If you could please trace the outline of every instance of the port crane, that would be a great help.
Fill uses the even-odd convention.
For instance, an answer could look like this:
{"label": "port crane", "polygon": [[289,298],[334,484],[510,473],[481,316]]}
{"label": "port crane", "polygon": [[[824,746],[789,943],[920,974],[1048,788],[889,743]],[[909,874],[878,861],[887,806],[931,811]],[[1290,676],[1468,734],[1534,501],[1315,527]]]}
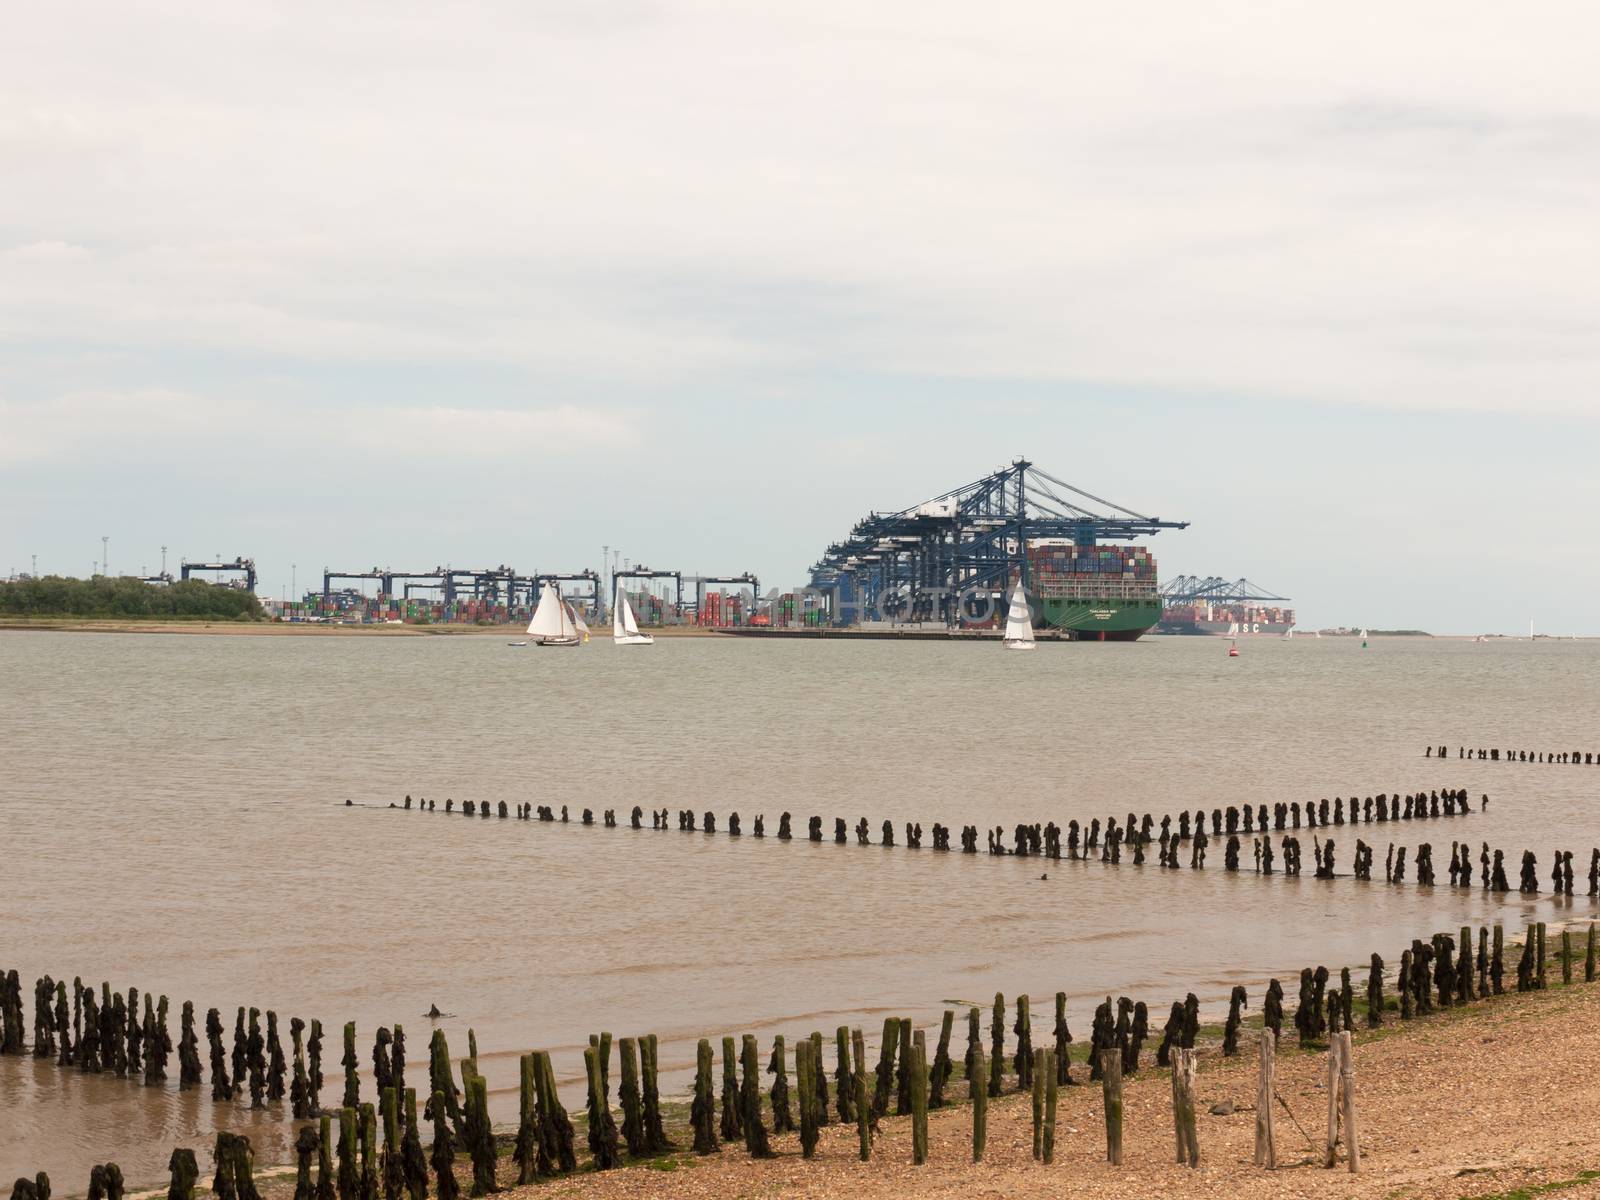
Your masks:
{"label": "port crane", "polygon": [[676,595],[675,612],[681,613],[683,601],[683,586],[684,576],[680,571],[668,571],[654,570],[642,564],[634,567],[613,571],[613,587],[617,580],[628,578],[657,579],[673,579],[676,585]]}
{"label": "port crane", "polygon": [[1026,458],[1017,458],[1007,467],[898,512],[872,512],[857,522],[846,539],[831,544],[811,569],[812,586],[828,595],[832,620],[839,621],[845,608],[859,612],[886,607],[955,625],[960,619],[956,598],[972,587],[1001,591],[1014,578],[1029,581],[1028,542],[1054,538],[1087,547],[1103,540],[1121,541],[1187,527],[1189,523],[1148,516],[1105,499],[1042,470]]}
{"label": "port crane", "polygon": [[1288,603],[1290,598],[1271,593],[1245,578],[1229,581],[1217,576],[1202,578],[1191,575],[1180,575],[1169,581],[1159,589],[1164,601],[1170,604],[1187,604]]}
{"label": "port crane", "polygon": [[[589,601],[589,611],[598,617],[604,610],[601,605],[601,576],[591,568],[572,573],[539,573],[526,580],[531,605],[539,589],[547,582],[554,583],[561,594],[561,583],[586,583],[590,584]],[[581,594],[576,598],[580,600],[584,598]]]}
{"label": "port crane", "polygon": [[244,578],[244,589],[251,593],[255,593],[258,577],[254,560],[240,557],[230,562],[195,562],[183,561],[180,565],[180,580],[188,580],[196,572],[227,574],[242,574]]}
{"label": "port crane", "polygon": [[695,611],[697,616],[704,612],[706,584],[748,584],[752,592],[752,609],[755,602],[760,597],[759,580],[753,573],[747,572],[737,576],[688,576],[687,580],[695,585],[696,607]]}

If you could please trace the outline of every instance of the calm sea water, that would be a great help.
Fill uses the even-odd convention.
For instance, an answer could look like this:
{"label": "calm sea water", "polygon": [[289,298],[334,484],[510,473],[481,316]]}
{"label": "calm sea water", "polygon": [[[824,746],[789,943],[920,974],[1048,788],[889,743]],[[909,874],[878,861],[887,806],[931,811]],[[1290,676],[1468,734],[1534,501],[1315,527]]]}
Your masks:
{"label": "calm sea water", "polygon": [[[430,1003],[454,1015],[440,1022],[460,1056],[474,1027],[498,1119],[514,1118],[516,1055],[545,1047],[574,1081],[589,1032],[658,1033],[673,1085],[686,1081],[699,1035],[801,1033],[901,1014],[934,1023],[944,1002],[1068,991],[1074,1033],[1086,1036],[1094,1004],[1109,991],[1146,999],[1155,1015],[1191,988],[1210,1004],[1316,961],[1338,966],[1465,923],[1592,916],[1592,904],[1312,879],[1294,878],[1061,863],[1021,860],[452,817],[387,811],[401,795],[594,807],[690,807],[776,819],[780,811],[856,820],[991,825],[1457,786],[1492,796],[1486,815],[1372,830],[1380,866],[1387,838],[1435,842],[1440,879],[1452,838],[1538,852],[1544,883],[1552,846],[1575,849],[1580,878],[1600,834],[1600,768],[1424,761],[1427,742],[1600,749],[1600,643],[1254,640],[1232,661],[1213,638],[1048,646],[1028,655],[971,645],[664,639],[650,649],[512,650],[499,638],[286,638],[0,633],[0,805],[6,832],[0,966],[19,969],[27,999],[38,974],[169,994],[175,1016],[184,999],[231,1014],[241,1004],[322,1020],[329,1031],[327,1102],[339,1097],[338,1027],[355,1019],[364,1063],[378,1023],[407,1026],[413,1084],[424,1081]],[[160,1182],[173,1145],[207,1146],[219,1120],[250,1132],[263,1163],[289,1159],[290,1121],[186,1094],[0,1059],[0,1179],[48,1169],[59,1195],[82,1194],[91,1163],[116,1159],[132,1184]],[[1334,831],[1347,872],[1356,832]]]}

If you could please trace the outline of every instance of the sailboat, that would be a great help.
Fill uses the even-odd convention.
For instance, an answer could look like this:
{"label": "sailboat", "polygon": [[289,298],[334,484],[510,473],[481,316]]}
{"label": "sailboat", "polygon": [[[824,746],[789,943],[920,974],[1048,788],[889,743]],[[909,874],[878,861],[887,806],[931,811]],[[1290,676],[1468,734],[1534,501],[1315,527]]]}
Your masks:
{"label": "sailboat", "polygon": [[1004,646],[1009,649],[1026,650],[1033,650],[1036,645],[1027,599],[1023,588],[1019,585],[1013,589],[1010,600],[1004,635]]}
{"label": "sailboat", "polygon": [[631,645],[653,645],[653,637],[640,632],[630,602],[619,584],[616,591],[613,609],[613,643],[620,646]]}
{"label": "sailboat", "polygon": [[1362,648],[1367,648],[1368,642],[1368,630],[1364,627],[1361,632]]}
{"label": "sailboat", "polygon": [[1293,637],[1295,632],[1293,626],[1282,635],[1285,640],[1291,640]]}
{"label": "sailboat", "polygon": [[540,646],[576,646],[581,644],[575,617],[552,583],[546,582],[541,589],[540,598],[527,632],[534,644]]}
{"label": "sailboat", "polygon": [[567,603],[567,613],[578,635],[580,642],[585,643],[589,640],[589,628],[579,612],[575,607]]}

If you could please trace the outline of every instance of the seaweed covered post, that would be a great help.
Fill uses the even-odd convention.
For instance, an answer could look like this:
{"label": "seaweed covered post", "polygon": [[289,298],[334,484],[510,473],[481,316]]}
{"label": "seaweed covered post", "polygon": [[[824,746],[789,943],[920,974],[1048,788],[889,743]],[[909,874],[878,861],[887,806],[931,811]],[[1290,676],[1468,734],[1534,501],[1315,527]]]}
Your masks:
{"label": "seaweed covered post", "polygon": [[928,1104],[930,1108],[941,1108],[945,1102],[945,1088],[953,1071],[953,1064],[950,1057],[950,1043],[953,1030],[954,1011],[947,1009],[943,1013],[939,1038],[930,1072]]}
{"label": "seaweed covered post", "polygon": [[219,1010],[213,1007],[208,1010],[206,1025],[210,1058],[212,1085],[212,1101],[223,1101],[233,1097],[233,1087],[228,1074],[226,1053],[222,1039],[222,1029]]}
{"label": "seaweed covered post", "polygon": [[421,1144],[415,1088],[406,1088],[404,1092],[404,1128],[401,1145],[401,1169],[408,1200],[427,1200],[428,1184],[428,1163]]}
{"label": "seaweed covered post", "polygon": [[816,1090],[816,1065],[814,1059],[814,1044],[808,1039],[802,1039],[796,1042],[795,1050],[799,1116],[799,1135],[803,1158],[813,1158],[819,1137]]}
{"label": "seaweed covered post", "polygon": [[604,1170],[620,1165],[621,1155],[618,1132],[607,1101],[605,1084],[600,1067],[598,1047],[591,1046],[584,1051],[588,1088],[588,1143],[597,1169]]}
{"label": "seaweed covered post", "polygon": [[622,1136],[631,1157],[642,1158],[647,1154],[647,1140],[643,1116],[637,1057],[638,1047],[635,1038],[623,1037],[619,1044],[620,1075],[619,1098],[623,1114]]}
{"label": "seaweed covered post", "polygon": [[1004,1069],[1004,1037],[1005,1027],[1003,994],[996,992],[991,1023],[991,1055],[989,1085],[989,1096],[998,1098],[1002,1093]]}
{"label": "seaweed covered post", "polygon": [[713,1083],[713,1053],[709,1040],[702,1038],[697,1045],[697,1065],[694,1097],[691,1107],[691,1123],[693,1131],[693,1149],[696,1154],[705,1155],[717,1153],[719,1149],[717,1122],[716,1099]]}
{"label": "seaweed covered post", "polygon": [[319,1141],[318,1132],[315,1126],[308,1124],[299,1129],[294,1145],[296,1157],[296,1182],[293,1200],[315,1200],[315,1186],[312,1169],[314,1159],[319,1149]]}
{"label": "seaweed covered post", "polygon": [[279,1033],[277,1013],[271,1009],[266,1012],[267,1028],[266,1042],[267,1056],[267,1099],[271,1102],[281,1101],[286,1095],[285,1079],[287,1068]]}
{"label": "seaweed covered post", "polygon": [[875,1070],[875,1084],[871,1107],[874,1120],[886,1115],[894,1086],[895,1070],[895,1052],[899,1037],[898,1019],[891,1017],[885,1020],[882,1033],[879,1058]]}
{"label": "seaweed covered post", "polygon": [[436,1195],[439,1200],[458,1200],[460,1193],[454,1174],[455,1136],[447,1121],[447,1110],[444,1092],[434,1091],[428,1107],[432,1115],[432,1139],[431,1160],[436,1182]]}
{"label": "seaweed covered post", "polygon": [[179,1083],[180,1091],[199,1086],[203,1079],[203,1069],[199,1054],[194,1005],[192,1001],[184,1001],[180,1018],[180,1039],[178,1048],[180,1068]]}
{"label": "seaweed covered post", "polygon": [[307,1044],[309,1079],[309,1093],[308,1098],[311,1114],[320,1113],[320,1096],[324,1081],[322,1062],[323,1029],[320,1020],[312,1019],[309,1026],[309,1035]]}
{"label": "seaweed covered post", "polygon": [[322,1112],[319,1116],[318,1155],[318,1170],[315,1194],[316,1200],[336,1200],[335,1174],[332,1158],[333,1149],[331,1115]]}
{"label": "seaweed covered post", "polygon": [[518,1169],[516,1184],[524,1186],[536,1181],[539,1140],[534,1058],[531,1053],[519,1057],[519,1114],[518,1129],[514,1144],[512,1158]]}
{"label": "seaweed covered post", "polygon": [[[479,1197],[498,1192],[499,1188],[496,1176],[496,1152],[487,1100],[487,1085],[483,1076],[474,1072],[466,1082],[468,1148],[472,1164],[473,1180],[470,1196]],[[610,1130],[610,1144],[614,1153],[616,1146],[614,1125]],[[597,1165],[606,1166],[614,1163],[602,1164],[597,1153]],[[609,1110],[604,1114],[609,1121]]]}
{"label": "seaweed covered post", "polygon": [[345,1069],[345,1084],[343,1100],[343,1108],[355,1108],[360,1104],[359,1061],[356,1050],[356,1026],[354,1022],[347,1022],[344,1027],[344,1052],[341,1062]]}
{"label": "seaweed covered post", "polygon": [[720,1133],[723,1141],[740,1140],[743,1136],[743,1102],[737,1075],[734,1037],[722,1037],[722,1077]]}
{"label": "seaweed covered post", "polygon": [[[145,1072],[144,1081],[147,1086],[160,1086],[167,1078],[167,1064],[173,1047],[168,1029],[169,999],[162,994],[155,1007],[155,1014],[150,1026],[145,1048]],[[147,994],[146,1003],[148,1012],[149,998]]]}
{"label": "seaweed covered post", "polygon": [[654,1034],[647,1034],[638,1041],[641,1058],[642,1096],[646,1148],[648,1153],[657,1154],[664,1153],[674,1148],[674,1143],[666,1136],[660,1105],[658,1074],[658,1037]]}
{"label": "seaweed covered post", "polygon": [[850,1032],[847,1026],[842,1025],[837,1027],[835,1036],[836,1064],[835,1078],[838,1116],[841,1123],[850,1123],[854,1121],[854,1104],[855,1082],[850,1059]]}
{"label": "seaweed covered post", "polygon": [[362,1200],[379,1200],[380,1181],[377,1118],[375,1108],[371,1103],[362,1103],[358,1110],[358,1127],[361,1156],[360,1177],[360,1188]]}
{"label": "seaweed covered post", "polygon": [[430,1087],[433,1094],[442,1098],[444,1109],[456,1134],[464,1140],[465,1136],[465,1122],[453,1077],[447,1041],[443,1030],[434,1029],[430,1045]]}
{"label": "seaweed covered post", "polygon": [[1597,955],[1597,939],[1595,922],[1591,921],[1587,933],[1585,963],[1585,982],[1593,982],[1596,977]]}
{"label": "seaweed covered post", "polygon": [[789,1089],[787,1076],[785,1039],[781,1034],[774,1037],[773,1049],[766,1069],[773,1077],[770,1094],[770,1100],[773,1116],[773,1132],[779,1134],[794,1131],[795,1125],[789,1102]]}
{"label": "seaweed covered post", "polygon": [[913,1165],[921,1165],[926,1163],[928,1156],[928,1104],[929,1082],[924,1032],[919,1030],[915,1035],[912,1051],[911,1096]]}
{"label": "seaweed covered post", "polygon": [[1055,996],[1054,1047],[1055,1076],[1058,1084],[1073,1084],[1070,1069],[1070,1046],[1072,1039],[1067,1020],[1066,1007],[1066,992],[1057,992]]}
{"label": "seaweed covered post", "polygon": [[406,1091],[405,1076],[406,1058],[404,1029],[398,1022],[393,1027],[393,1042],[391,1054],[391,1075],[392,1083],[398,1097],[403,1097]]}
{"label": "seaweed covered post", "polygon": [[55,996],[55,1022],[59,1056],[57,1060],[58,1066],[67,1067],[73,1063],[73,1033],[65,981],[57,981]]}
{"label": "seaweed covered post", "polygon": [[812,1047],[812,1082],[817,1101],[816,1118],[820,1129],[830,1124],[828,1096],[827,1076],[824,1063],[823,1038],[821,1032],[814,1030],[809,1037]]}
{"label": "seaweed covered post", "polygon": [[1379,1028],[1382,1024],[1382,1015],[1384,1004],[1383,987],[1384,960],[1376,953],[1372,953],[1371,958],[1367,991],[1367,1023],[1369,1028]]}
{"label": "seaweed covered post", "polygon": [[743,1108],[742,1117],[747,1152],[754,1158],[768,1158],[773,1156],[761,1111],[760,1066],[758,1046],[754,1035],[745,1034],[742,1041],[741,1058],[742,1077],[741,1094]]}
{"label": "seaweed covered post", "polygon": [[1019,994],[1016,1003],[1016,1020],[1013,1030],[1017,1038],[1014,1062],[1017,1075],[1019,1091],[1031,1091],[1035,1066],[1031,1034],[1030,1003],[1027,994]]}
{"label": "seaweed covered post", "polygon": [[358,1161],[358,1110],[354,1107],[346,1106],[341,1108],[338,1115],[339,1123],[337,1186],[338,1200],[361,1200]]}
{"label": "seaweed covered post", "polygon": [[[195,1153],[191,1148],[174,1148],[169,1159],[169,1185],[166,1200],[194,1200],[196,1186],[199,1176],[199,1168]],[[296,1200],[315,1200],[311,1194],[301,1197],[297,1188]]]}
{"label": "seaweed covered post", "polygon": [[383,1145],[379,1160],[379,1169],[384,1200],[400,1200],[405,1190],[401,1144],[401,1119],[399,1109],[399,1098],[394,1088],[390,1086],[382,1091],[380,1099],[383,1133]]}
{"label": "seaweed covered post", "polygon": [[292,1116],[299,1121],[312,1117],[309,1082],[304,1055],[304,1036],[305,1023],[301,1018],[293,1017],[290,1023],[290,1032],[294,1066],[289,1092]]}
{"label": "seaweed covered post", "polygon": [[576,1170],[575,1131],[559,1097],[553,1068],[548,1051],[535,1051],[536,1082],[542,1139],[558,1170],[565,1175]]}
{"label": "seaweed covered post", "polygon": [[[1247,994],[1244,987],[1236,985],[1231,990],[1229,1009],[1224,1031],[1222,1053],[1226,1058],[1238,1055],[1238,1036],[1242,1021],[1242,1010],[1247,1004]],[[1179,1058],[1180,1069],[1183,1060]]]}

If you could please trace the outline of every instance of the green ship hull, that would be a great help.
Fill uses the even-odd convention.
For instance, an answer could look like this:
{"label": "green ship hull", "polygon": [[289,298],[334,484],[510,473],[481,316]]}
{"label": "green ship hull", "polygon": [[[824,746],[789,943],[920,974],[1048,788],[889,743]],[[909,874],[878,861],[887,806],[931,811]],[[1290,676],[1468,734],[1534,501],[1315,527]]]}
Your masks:
{"label": "green ship hull", "polygon": [[1162,599],[1158,596],[1130,599],[1101,598],[1097,599],[1067,598],[1045,596],[1040,598],[1043,621],[1050,626],[1070,632],[1078,640],[1132,641],[1137,639],[1160,621],[1163,609]]}

